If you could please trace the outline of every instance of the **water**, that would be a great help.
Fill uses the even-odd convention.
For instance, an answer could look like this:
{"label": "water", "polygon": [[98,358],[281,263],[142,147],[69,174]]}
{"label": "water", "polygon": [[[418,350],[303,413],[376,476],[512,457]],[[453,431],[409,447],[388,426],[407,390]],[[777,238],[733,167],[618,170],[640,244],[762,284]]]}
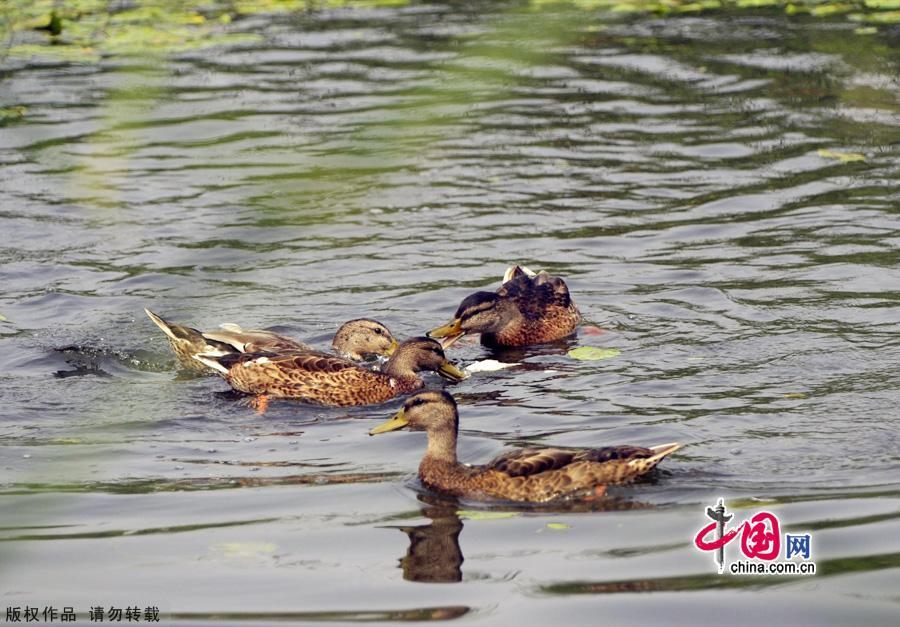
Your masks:
{"label": "water", "polygon": [[[5,58],[0,107],[24,105],[28,113],[0,129],[0,227],[2,234],[0,473],[0,594],[4,605],[73,605],[84,622],[92,605],[158,606],[169,624],[455,620],[459,622],[702,623],[726,614],[734,624],[779,622],[896,624],[900,613],[900,448],[897,387],[900,304],[898,261],[898,55],[889,34],[855,35],[852,24],[747,14],[608,21],[593,13],[521,14],[506,7],[422,5],[401,8],[336,10],[246,18],[232,28],[263,35],[259,43],[186,53],[159,64],[116,56],[88,65]],[[421,491],[413,475],[424,446],[422,434],[365,435],[399,405],[333,410],[275,401],[262,416],[218,379],[180,376],[161,334],[142,312],[143,306],[202,328],[226,321],[274,328],[325,346],[338,322],[363,315],[378,318],[403,338],[448,320],[462,296],[495,285],[513,260],[564,275],[590,326],[569,342],[501,354],[463,343],[452,354],[464,362],[487,358],[521,362],[516,368],[477,375],[451,389],[462,406],[461,458],[481,462],[511,445],[685,444],[653,481],[613,491],[613,499],[591,507],[521,510],[447,501]],[[707,506],[723,495],[740,520],[765,505],[792,531],[811,531],[819,574],[811,578],[718,577],[712,559],[691,546]],[[621,349],[614,359],[582,363],[564,356],[576,344]]]}

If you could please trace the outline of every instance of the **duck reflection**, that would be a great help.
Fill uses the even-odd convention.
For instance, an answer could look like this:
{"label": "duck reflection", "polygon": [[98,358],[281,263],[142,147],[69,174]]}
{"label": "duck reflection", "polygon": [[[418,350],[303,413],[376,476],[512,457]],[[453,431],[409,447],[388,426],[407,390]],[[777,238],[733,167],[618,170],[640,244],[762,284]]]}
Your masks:
{"label": "duck reflection", "polygon": [[410,543],[406,555],[399,560],[404,579],[409,581],[433,583],[443,583],[458,582],[462,580],[462,572],[461,567],[464,560],[459,543],[459,536],[463,528],[463,523],[457,512],[459,505],[455,499],[444,499],[430,495],[421,494],[417,497],[422,504],[422,515],[431,520],[431,524],[397,527],[409,537]]}
{"label": "duck reflection", "polygon": [[[460,535],[464,526],[459,511],[465,511],[458,499],[434,494],[421,493],[416,496],[422,505],[421,514],[432,522],[422,525],[389,527],[401,530],[408,536],[410,542],[405,556],[400,558],[399,565],[403,572],[403,578],[408,581],[427,583],[452,583],[462,581],[462,566],[464,558],[460,545]],[[608,495],[600,499],[524,506],[514,504],[493,506],[491,512],[532,513],[580,513],[645,509],[654,508],[651,504],[634,500],[627,495]]]}
{"label": "duck reflection", "polygon": [[[574,335],[566,338],[552,342],[524,347],[485,347],[488,354],[487,358],[507,363],[514,363],[527,370],[542,370],[547,368],[547,364],[543,362],[529,362],[525,359],[537,357],[566,355],[571,350],[579,346],[578,338]],[[563,363],[554,363],[554,369],[565,368],[569,364]]]}

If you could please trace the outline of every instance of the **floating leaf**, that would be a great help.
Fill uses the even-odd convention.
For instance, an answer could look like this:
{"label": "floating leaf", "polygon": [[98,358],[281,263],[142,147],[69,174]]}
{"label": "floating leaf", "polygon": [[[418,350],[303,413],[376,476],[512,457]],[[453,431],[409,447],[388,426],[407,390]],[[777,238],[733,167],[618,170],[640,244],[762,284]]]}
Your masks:
{"label": "floating leaf", "polygon": [[457,515],[461,518],[471,520],[495,520],[515,518],[520,516],[520,514],[516,512],[498,512],[471,510],[458,510]]}
{"label": "floating leaf", "polygon": [[571,350],[566,354],[571,358],[579,360],[585,360],[590,361],[607,359],[615,357],[622,353],[619,349],[611,348],[603,348],[591,346],[582,346]]}
{"label": "floating leaf", "polygon": [[264,555],[271,555],[278,549],[275,544],[263,542],[229,542],[215,545],[213,549],[227,557],[256,557]]}
{"label": "floating leaf", "polygon": [[53,444],[64,445],[75,445],[84,443],[83,439],[71,437],[58,437],[57,438],[53,438],[49,441]]}
{"label": "floating leaf", "polygon": [[546,528],[553,530],[558,530],[558,531],[570,529],[571,527],[570,525],[563,523],[556,522],[546,523]]}
{"label": "floating leaf", "polygon": [[0,314],[0,322],[7,322],[8,320],[4,315]]}
{"label": "floating leaf", "polygon": [[823,158],[838,160],[843,163],[865,161],[865,156],[859,153],[851,153],[836,151],[825,149],[818,149],[818,155]]}
{"label": "floating leaf", "polygon": [[10,119],[19,119],[23,117],[27,111],[27,107],[20,105],[9,107],[0,107],[0,122]]}

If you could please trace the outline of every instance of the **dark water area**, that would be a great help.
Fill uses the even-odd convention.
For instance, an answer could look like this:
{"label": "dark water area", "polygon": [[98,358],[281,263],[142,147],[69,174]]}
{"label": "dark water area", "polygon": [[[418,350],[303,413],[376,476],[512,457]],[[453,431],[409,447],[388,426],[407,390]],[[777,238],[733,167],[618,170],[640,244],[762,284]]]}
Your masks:
{"label": "dark water area", "polygon": [[[0,605],[74,606],[84,623],[91,605],[158,606],[170,625],[451,621],[498,624],[707,623],[725,611],[731,624],[897,624],[900,619],[900,195],[900,55],[889,31],[859,34],[852,23],[747,13],[677,18],[614,18],[589,11],[537,11],[477,3],[327,10],[244,18],[231,25],[259,41],[150,59],[111,56],[94,65],[7,56],[0,66],[0,108],[24,106],[25,116],[0,122],[0,554]],[[339,321],[372,316],[405,338],[447,321],[465,294],[495,287],[512,261],[564,276],[587,322],[577,336],[560,344],[500,352],[462,341],[450,354],[464,364],[491,358],[518,364],[447,387],[461,404],[460,458],[480,462],[509,447],[684,443],[652,480],[611,490],[610,498],[589,505],[530,509],[448,500],[422,490],[413,475],[425,447],[423,434],[366,435],[400,405],[333,410],[276,400],[262,416],[220,379],[185,376],[143,307],[204,329],[226,322],[276,329],[326,348]],[[722,577],[692,540],[719,496],[741,520],[763,507],[777,513],[786,530],[812,533],[816,577]],[[615,358],[578,362],[566,351],[584,345],[621,350]]]}

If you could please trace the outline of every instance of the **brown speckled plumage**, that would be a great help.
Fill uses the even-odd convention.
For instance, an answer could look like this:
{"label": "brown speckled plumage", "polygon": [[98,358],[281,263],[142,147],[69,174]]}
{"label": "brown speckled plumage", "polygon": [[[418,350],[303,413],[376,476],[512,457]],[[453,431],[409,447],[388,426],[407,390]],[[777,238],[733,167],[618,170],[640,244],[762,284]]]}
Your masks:
{"label": "brown speckled plumage", "polygon": [[[165,334],[181,366],[186,369],[210,373],[214,371],[193,357],[198,354],[257,353],[310,352],[314,350],[310,345],[267,330],[244,329],[234,324],[224,324],[218,329],[211,331],[202,331],[168,321],[145,308],[148,316]],[[337,353],[356,360],[361,360],[371,356],[391,354],[397,344],[390,332],[382,323],[368,319],[356,319],[344,323],[335,334],[332,345]]]}
{"label": "brown speckled plumage", "polygon": [[181,367],[188,370],[210,373],[212,372],[208,367],[193,359],[193,356],[199,353],[219,353],[224,354],[237,350],[228,343],[207,338],[200,330],[168,321],[146,308],[144,313],[164,332],[171,347]]}
{"label": "brown speckled plumage", "polygon": [[529,502],[545,502],[562,498],[575,498],[592,494],[596,488],[614,484],[627,483],[649,472],[666,456],[679,448],[678,443],[647,448],[632,446],[614,446],[595,449],[521,449],[504,454],[483,465],[471,466],[460,464],[456,456],[458,417],[455,400],[445,392],[420,392],[407,400],[402,410],[390,421],[370,432],[374,434],[407,427],[416,430],[426,430],[428,437],[428,447],[419,467],[419,476],[424,485],[437,491],[454,496],[478,499],[498,499]]}
{"label": "brown speckled plumage", "polygon": [[244,393],[281,398],[291,398],[324,405],[339,406],[362,405],[380,403],[421,388],[423,383],[416,373],[425,370],[437,371],[446,376],[453,376],[457,380],[463,376],[446,359],[439,343],[427,338],[414,338],[400,344],[381,372],[370,370],[348,360],[317,352],[266,354],[196,355],[195,359],[217,370],[233,388]]}
{"label": "brown speckled plumage", "polygon": [[451,322],[428,333],[429,337],[448,338],[445,347],[456,338],[468,333],[481,333],[481,343],[491,346],[523,346],[555,341],[572,334],[581,319],[581,315],[571,298],[566,284],[561,278],[551,276],[544,271],[536,274],[520,266],[513,266],[507,270],[503,283],[496,292],[476,292],[463,300]]}

